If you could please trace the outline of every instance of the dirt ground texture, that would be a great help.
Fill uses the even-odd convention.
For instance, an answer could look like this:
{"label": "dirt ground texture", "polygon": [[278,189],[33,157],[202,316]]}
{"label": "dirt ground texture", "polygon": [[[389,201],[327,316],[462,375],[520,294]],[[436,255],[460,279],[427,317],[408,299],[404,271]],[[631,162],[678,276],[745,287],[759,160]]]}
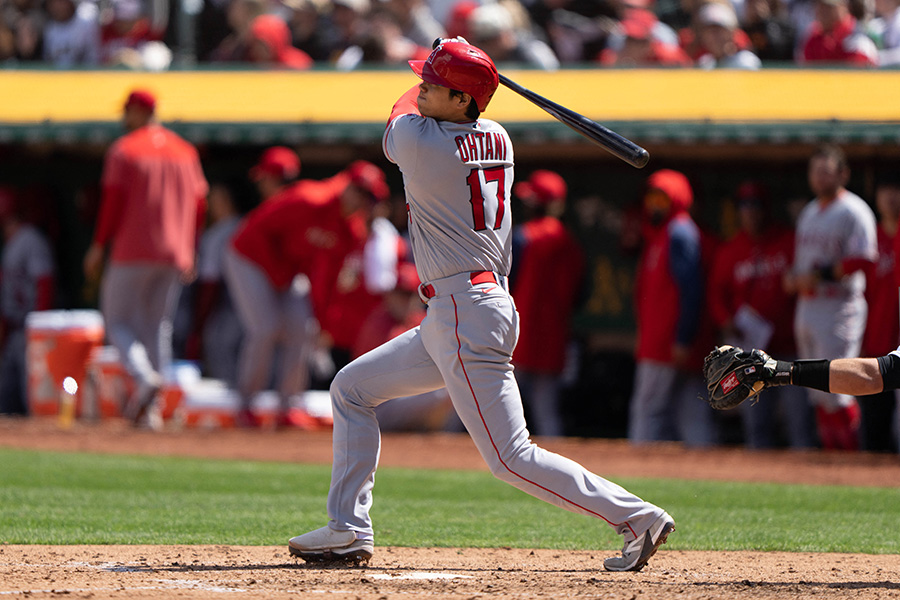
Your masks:
{"label": "dirt ground texture", "polygon": [[[0,596],[36,598],[221,598],[233,593],[242,598],[314,598],[370,600],[416,598],[477,599],[575,598],[648,599],[731,599],[818,598],[827,600],[850,598],[900,598],[900,556],[756,552],[692,552],[661,550],[641,573],[609,573],[602,570],[602,552],[533,549],[407,548],[378,547],[368,568],[333,568],[306,564],[289,556],[285,547],[181,546],[36,546],[0,545]],[[783,451],[749,452],[736,448],[690,451],[672,443],[634,448],[620,440],[537,439],[542,446],[575,459],[596,472],[611,477],[661,477],[857,485],[896,485],[900,480],[900,458],[896,455]],[[117,421],[60,431],[52,419],[0,419],[0,446],[65,451],[176,455],[233,459],[328,463],[331,457],[330,432],[217,430],[187,430],[159,433],[136,431]],[[387,466],[485,469],[472,443],[464,434],[385,434],[381,464]]]}

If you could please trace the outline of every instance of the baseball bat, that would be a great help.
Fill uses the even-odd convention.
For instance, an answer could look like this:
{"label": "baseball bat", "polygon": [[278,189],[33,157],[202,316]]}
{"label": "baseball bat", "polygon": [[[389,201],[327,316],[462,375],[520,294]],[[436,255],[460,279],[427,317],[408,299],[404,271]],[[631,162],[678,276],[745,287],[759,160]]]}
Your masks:
{"label": "baseball bat", "polygon": [[514,82],[501,73],[498,78],[501,84],[530,101],[573,130],[592,141],[622,160],[637,168],[643,168],[649,161],[650,156],[647,150],[621,135],[570,109],[556,103]]}

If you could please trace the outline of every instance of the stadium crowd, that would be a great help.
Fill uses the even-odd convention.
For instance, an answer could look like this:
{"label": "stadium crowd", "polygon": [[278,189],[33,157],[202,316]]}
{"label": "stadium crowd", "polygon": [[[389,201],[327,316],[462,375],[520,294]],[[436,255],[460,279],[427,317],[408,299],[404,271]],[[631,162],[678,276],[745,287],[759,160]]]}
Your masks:
{"label": "stadium crowd", "polygon": [[293,0],[123,0],[0,0],[0,66],[26,67],[41,63],[60,68],[111,66],[163,71],[173,65],[240,63],[256,68],[306,69],[317,65],[348,70],[367,65],[399,65],[427,56],[433,39],[461,35],[487,52],[497,62],[513,62],[548,71],[567,65],[757,69],[768,61],[801,65],[838,64],[853,67],[888,67],[900,63],[900,0]]}

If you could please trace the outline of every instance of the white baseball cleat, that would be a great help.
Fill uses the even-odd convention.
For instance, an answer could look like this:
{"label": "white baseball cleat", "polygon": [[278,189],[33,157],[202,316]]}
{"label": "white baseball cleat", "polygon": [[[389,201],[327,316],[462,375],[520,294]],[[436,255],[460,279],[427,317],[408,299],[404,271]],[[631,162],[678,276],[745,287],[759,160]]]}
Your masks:
{"label": "white baseball cleat", "polygon": [[651,526],[647,531],[633,540],[625,542],[621,556],[611,557],[604,560],[604,568],[609,571],[640,571],[657,551],[660,546],[665,543],[668,536],[675,528],[674,518],[664,512]]}
{"label": "white baseball cleat", "polygon": [[343,562],[360,564],[367,563],[374,553],[374,543],[372,539],[360,539],[357,532],[351,531],[338,531],[326,526],[290,539],[289,548],[291,555],[299,557],[308,562]]}

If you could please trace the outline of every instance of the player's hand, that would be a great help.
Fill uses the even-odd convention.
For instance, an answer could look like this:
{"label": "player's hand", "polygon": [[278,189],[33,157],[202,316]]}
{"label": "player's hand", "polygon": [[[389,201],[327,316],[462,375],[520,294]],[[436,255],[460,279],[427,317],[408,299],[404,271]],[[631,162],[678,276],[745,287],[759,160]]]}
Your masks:
{"label": "player's hand", "polygon": [[457,42],[467,44],[471,44],[462,36],[457,36],[452,38],[436,38],[433,43],[432,49],[436,49],[440,44],[448,42]]}
{"label": "player's hand", "polygon": [[99,279],[102,269],[104,258],[104,250],[102,246],[93,242],[88,249],[83,260],[83,267],[85,278],[89,281],[95,281]]}

